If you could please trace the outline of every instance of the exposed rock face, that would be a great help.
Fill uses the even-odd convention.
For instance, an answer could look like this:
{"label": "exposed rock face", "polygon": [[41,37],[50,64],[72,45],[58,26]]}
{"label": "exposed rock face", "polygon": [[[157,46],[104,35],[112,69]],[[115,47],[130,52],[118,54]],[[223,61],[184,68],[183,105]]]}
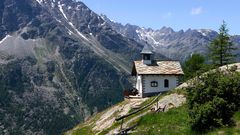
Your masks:
{"label": "exposed rock face", "polygon": [[[179,60],[183,61],[191,55],[191,54],[196,53],[202,54],[204,55],[208,54],[208,47],[210,43],[218,34],[217,32],[209,29],[201,29],[195,30],[189,29],[185,31],[182,30],[178,31],[174,31],[172,28],[168,27],[162,27],[162,28],[158,30],[154,30],[150,28],[141,28],[138,26],[129,24],[123,25],[119,23],[114,22],[108,19],[106,16],[102,15],[102,16],[112,27],[114,29],[124,36],[131,38],[142,44],[146,44],[147,43],[151,45],[154,49],[157,52],[167,57],[175,60]],[[239,47],[240,49],[240,37],[238,36],[232,36],[232,40],[238,49]],[[234,53],[239,53],[240,51],[239,50]]]}
{"label": "exposed rock face", "polygon": [[153,111],[157,111],[160,108],[165,110],[163,111],[167,111],[172,108],[173,108],[177,107],[176,108],[184,104],[185,104],[186,100],[186,97],[184,95],[173,93],[175,94],[171,94],[164,97],[158,101],[158,104],[154,104],[151,110]]}
{"label": "exposed rock face", "polygon": [[99,16],[93,12],[81,2],[69,0],[0,0],[0,7],[0,94],[0,134],[59,134],[87,118],[94,113],[122,100],[122,91],[124,87],[129,85],[126,73],[129,73],[131,66],[131,61],[137,57],[142,45],[117,33]]}

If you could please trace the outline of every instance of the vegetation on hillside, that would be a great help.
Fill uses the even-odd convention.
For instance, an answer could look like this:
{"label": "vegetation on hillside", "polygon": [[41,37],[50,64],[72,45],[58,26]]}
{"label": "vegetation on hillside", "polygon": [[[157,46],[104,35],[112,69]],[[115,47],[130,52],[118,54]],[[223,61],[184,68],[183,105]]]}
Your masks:
{"label": "vegetation on hillside", "polygon": [[240,104],[240,76],[238,72],[227,70],[229,71],[224,71],[216,70],[200,76],[194,79],[191,83],[187,90],[188,111],[190,119],[191,128],[195,131],[199,132],[203,132],[209,130],[211,130],[217,127],[230,126],[234,125],[232,118],[235,112],[239,110]]}
{"label": "vegetation on hillside", "polygon": [[189,113],[191,129],[197,132],[204,132],[219,127],[230,126],[234,124],[232,117],[235,112],[239,110],[240,84],[240,73],[235,72],[233,68],[226,71],[215,70],[211,71],[206,74],[201,74],[211,69],[233,62],[235,56],[232,52],[234,48],[232,43],[230,40],[226,23],[223,20],[223,23],[220,27],[218,37],[212,41],[209,47],[210,55],[210,63],[205,61],[204,57],[198,54],[194,54],[185,62],[184,67],[185,75],[185,79],[196,77],[191,82],[190,87],[187,88],[188,112]]}
{"label": "vegetation on hillside", "polygon": [[[188,114],[188,110],[187,105],[184,105],[178,108],[174,108],[164,113],[150,113],[144,116],[138,121],[139,125],[135,130],[132,135],[140,135],[138,134],[145,135],[156,135],[160,134],[165,135],[198,135],[203,134],[193,131],[189,122],[190,118]],[[231,134],[240,134],[240,112],[236,112],[233,117],[233,118],[236,123],[236,125],[231,127],[225,127],[212,130],[204,134],[211,135],[217,135],[220,133],[224,135],[226,134],[230,135]]]}
{"label": "vegetation on hillside", "polygon": [[236,55],[232,51],[236,49],[233,43],[230,39],[228,32],[227,24],[226,24],[224,20],[223,23],[220,27],[219,30],[219,35],[212,41],[208,47],[209,49],[209,57],[204,57],[203,55],[199,54],[193,54],[187,59],[183,65],[183,69],[185,74],[184,79],[185,81],[194,77],[217,67],[232,63],[234,62]]}
{"label": "vegetation on hillside", "polygon": [[218,37],[212,41],[209,47],[210,51],[210,57],[213,63],[218,66],[222,66],[233,62],[234,60],[235,55],[231,52],[236,48],[234,48],[234,44],[230,41],[230,37],[228,33],[229,29],[228,31],[227,25],[224,20],[223,23],[220,27],[219,32],[219,33]]}
{"label": "vegetation on hillside", "polygon": [[[228,30],[224,21],[219,30],[219,34],[217,38],[211,42],[209,47],[210,55],[210,61],[206,61],[202,55],[198,54],[194,54],[185,62],[183,66],[185,74],[185,80],[193,78],[190,82],[190,87],[186,88],[187,101],[187,105],[177,109],[170,110],[169,112],[158,114],[149,114],[143,117],[139,122],[139,127],[137,133],[146,134],[202,134],[203,132],[206,134],[215,134],[215,131],[222,130],[221,128],[226,129],[225,133],[240,133],[240,130],[235,130],[236,126],[239,127],[239,119],[236,118],[239,114],[240,102],[239,96],[240,98],[240,74],[235,71],[234,67],[225,71],[220,71],[217,67],[227,64],[232,63],[235,55],[232,52],[234,46],[230,40],[228,33],[227,35]],[[210,70],[216,68],[217,70]],[[237,116],[234,116],[235,113]]]}
{"label": "vegetation on hillside", "polygon": [[183,66],[184,74],[184,80],[188,80],[209,70],[213,68],[213,65],[206,64],[205,57],[200,54],[194,54],[186,60]]}

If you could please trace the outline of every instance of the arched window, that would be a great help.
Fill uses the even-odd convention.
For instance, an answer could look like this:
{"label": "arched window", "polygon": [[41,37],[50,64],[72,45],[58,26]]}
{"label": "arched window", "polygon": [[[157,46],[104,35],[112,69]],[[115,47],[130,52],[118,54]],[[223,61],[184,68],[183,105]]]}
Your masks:
{"label": "arched window", "polygon": [[169,87],[169,81],[170,80],[166,79],[164,81],[164,87],[167,88]]}
{"label": "arched window", "polygon": [[151,83],[151,87],[158,87],[158,82],[156,81],[152,81]]}

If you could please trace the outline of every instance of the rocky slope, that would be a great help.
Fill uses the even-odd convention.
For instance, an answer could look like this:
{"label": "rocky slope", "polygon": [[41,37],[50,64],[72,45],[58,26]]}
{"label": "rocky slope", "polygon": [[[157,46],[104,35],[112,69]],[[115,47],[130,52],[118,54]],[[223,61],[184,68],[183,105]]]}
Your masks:
{"label": "rocky slope", "polygon": [[99,16],[92,11],[85,5],[81,2],[69,0],[0,0],[0,7],[0,94],[0,134],[59,134],[87,118],[91,115],[105,108],[122,100],[122,90],[129,85],[129,81],[127,77],[131,67],[131,61],[137,57],[142,45],[117,33]]}
{"label": "rocky slope", "polygon": [[[151,44],[155,51],[160,53],[165,56],[172,59],[184,61],[187,58],[192,54],[195,53],[199,53],[205,55],[208,53],[208,47],[209,43],[219,34],[217,32],[209,29],[189,29],[185,31],[182,30],[178,31],[174,31],[172,28],[168,27],[162,27],[161,29],[155,30],[154,30],[150,28],[142,28],[138,26],[129,24],[123,25],[119,23],[112,21],[105,16],[106,15],[101,15],[103,19],[107,21],[112,27],[115,30],[124,36],[131,38],[142,44],[147,44],[145,43]],[[240,46],[240,35],[236,35],[231,37],[231,39],[234,43],[238,49],[235,53],[239,54],[240,52],[239,50]]]}
{"label": "rocky slope", "polygon": [[[155,112],[153,110],[158,107],[163,108],[165,105],[165,109],[164,112],[168,111],[169,109],[178,107],[185,103],[186,102],[186,98],[184,95],[175,93],[176,92],[172,92],[172,94],[166,94],[159,97],[159,101],[156,97],[151,98],[137,99],[126,99],[122,102],[102,112],[97,114],[86,122],[79,125],[65,133],[67,135],[81,134],[96,135],[94,134],[103,135],[112,135],[119,132],[120,131],[121,123],[121,119],[120,121],[116,121],[115,119],[125,115],[127,115],[138,109],[135,110],[134,111],[134,107],[139,109],[142,108],[148,104],[152,104],[150,106],[137,113],[123,119],[122,129],[125,129],[130,127],[135,124],[140,119],[147,114]],[[154,101],[153,103],[151,102]],[[157,104],[158,101],[158,105]]]}

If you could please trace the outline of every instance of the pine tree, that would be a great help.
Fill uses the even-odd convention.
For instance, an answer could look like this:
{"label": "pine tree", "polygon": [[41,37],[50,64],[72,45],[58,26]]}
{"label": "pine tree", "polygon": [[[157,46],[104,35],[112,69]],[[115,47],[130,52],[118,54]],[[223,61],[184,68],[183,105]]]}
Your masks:
{"label": "pine tree", "polygon": [[198,71],[201,70],[201,69],[204,65],[205,60],[203,56],[199,54],[193,54],[190,58],[186,60],[183,66],[184,73],[185,75],[183,76],[187,79],[189,79],[195,76]]}
{"label": "pine tree", "polygon": [[209,48],[210,50],[210,56],[212,61],[215,65],[220,66],[234,62],[233,61],[235,56],[232,51],[235,49],[234,46],[234,44],[230,41],[230,37],[228,33],[229,29],[228,31],[227,25],[224,20],[223,23],[220,27],[219,32],[219,34],[216,39],[214,39],[211,43]]}

